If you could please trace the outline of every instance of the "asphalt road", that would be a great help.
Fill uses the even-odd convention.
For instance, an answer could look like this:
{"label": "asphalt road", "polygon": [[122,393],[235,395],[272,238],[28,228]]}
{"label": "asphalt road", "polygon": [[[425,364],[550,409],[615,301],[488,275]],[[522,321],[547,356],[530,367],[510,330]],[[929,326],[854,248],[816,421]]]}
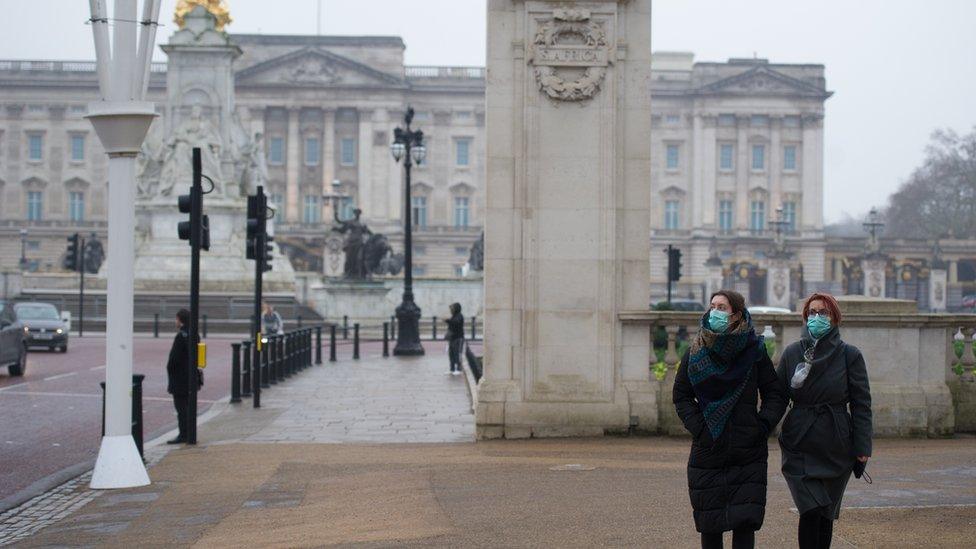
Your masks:
{"label": "asphalt road", "polygon": [[[105,340],[103,336],[72,337],[67,354],[37,350],[30,351],[25,377],[10,377],[6,368],[0,369],[0,505],[1,510],[28,493],[50,487],[63,477],[93,463],[100,443],[102,403],[100,383],[105,379]],[[136,337],[134,344],[134,373],[146,374],[143,386],[144,437],[147,441],[176,427],[176,417],[171,398],[166,391],[167,381],[165,367],[173,335],[169,333],[158,338]],[[208,366],[205,371],[205,384],[199,393],[198,412],[204,413],[213,402],[229,394],[231,338],[208,338]]]}

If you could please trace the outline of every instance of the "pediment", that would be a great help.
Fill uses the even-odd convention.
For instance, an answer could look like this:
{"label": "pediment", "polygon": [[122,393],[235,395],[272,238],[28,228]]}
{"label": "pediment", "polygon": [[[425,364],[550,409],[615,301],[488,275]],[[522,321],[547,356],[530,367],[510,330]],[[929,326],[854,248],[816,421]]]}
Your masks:
{"label": "pediment", "polygon": [[674,185],[670,185],[660,191],[660,194],[666,198],[678,198],[683,197],[686,193],[686,191]]}
{"label": "pediment", "polygon": [[765,66],[758,66],[739,74],[713,82],[702,87],[699,91],[705,94],[730,95],[765,95],[814,97],[826,99],[833,94],[811,84],[784,74]]}
{"label": "pediment", "polygon": [[405,81],[393,75],[379,71],[351,59],[317,48],[305,48],[257,64],[237,72],[235,76],[237,85],[246,86],[322,87],[406,87]]}

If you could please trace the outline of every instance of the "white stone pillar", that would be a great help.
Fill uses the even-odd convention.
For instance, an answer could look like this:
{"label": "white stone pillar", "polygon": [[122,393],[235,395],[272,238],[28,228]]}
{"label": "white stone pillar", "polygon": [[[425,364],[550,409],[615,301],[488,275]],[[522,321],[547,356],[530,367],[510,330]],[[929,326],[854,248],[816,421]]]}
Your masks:
{"label": "white stone pillar", "polygon": [[823,130],[822,115],[818,114],[804,115],[802,122],[802,156],[800,160],[802,191],[802,216],[801,221],[804,230],[822,231],[823,227]]}
{"label": "white stone pillar", "polygon": [[[322,163],[322,194],[333,194],[332,183],[336,176],[335,121],[336,110],[332,109],[326,109],[323,113],[324,122],[322,150],[323,150]],[[327,201],[323,204],[324,210],[324,219],[327,224],[331,223],[332,215],[332,206],[331,201]]]}
{"label": "white stone pillar", "polygon": [[739,231],[750,229],[749,192],[748,184],[751,168],[751,151],[747,133],[749,122],[749,117],[745,115],[736,116],[737,128],[736,161],[735,168],[736,175],[735,198],[735,222],[734,227]]}
{"label": "white stone pillar", "polygon": [[882,259],[866,258],[862,260],[862,270],[864,278],[863,283],[863,290],[865,296],[876,298],[885,297],[885,291],[886,277],[885,273],[886,267],[886,261]]}
{"label": "white stone pillar", "polygon": [[708,299],[711,295],[724,288],[723,266],[720,261],[716,263],[706,263],[706,293],[705,298]]}
{"label": "white stone pillar", "polygon": [[301,219],[300,214],[301,208],[299,202],[299,182],[302,142],[299,130],[299,115],[300,109],[296,107],[288,108],[288,122],[286,146],[286,221],[290,223],[298,223]]}
{"label": "white stone pillar", "polygon": [[365,213],[367,219],[375,217],[374,197],[372,175],[372,165],[373,161],[372,144],[373,112],[369,110],[360,110],[358,118],[359,124],[357,141],[358,145],[357,163],[358,187],[359,193],[358,202]]}
{"label": "white stone pillar", "polygon": [[945,312],[947,308],[948,277],[948,273],[946,269],[933,269],[930,271],[929,286],[929,306],[931,312]]}
{"label": "white stone pillar", "polygon": [[766,305],[773,307],[791,308],[791,270],[788,262],[778,259],[773,259],[770,263],[767,269],[767,296]]}
{"label": "white stone pillar", "polygon": [[[649,299],[650,111],[650,0],[603,0],[577,4],[514,0],[488,0],[487,167],[485,261],[485,376],[481,382],[477,406],[478,433],[481,438],[603,434],[606,429],[626,430],[633,417],[639,429],[655,430],[657,421],[656,385],[650,384],[648,326],[622,324],[617,317],[624,311],[646,310]],[[572,85],[584,70],[582,85]],[[568,35],[583,33],[582,41]]]}

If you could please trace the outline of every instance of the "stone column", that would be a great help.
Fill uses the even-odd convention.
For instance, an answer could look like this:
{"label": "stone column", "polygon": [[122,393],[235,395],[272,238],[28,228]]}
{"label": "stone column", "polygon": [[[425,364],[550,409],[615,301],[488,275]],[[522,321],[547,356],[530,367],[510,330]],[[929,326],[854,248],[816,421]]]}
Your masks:
{"label": "stone column", "polygon": [[300,109],[296,107],[288,108],[288,124],[286,144],[286,221],[290,223],[296,223],[300,221],[299,188],[299,177],[300,171],[302,142],[299,130],[299,117]]}
{"label": "stone column", "polygon": [[358,146],[357,163],[359,197],[358,201],[367,218],[374,217],[376,210],[374,200],[372,173],[372,162],[373,158],[372,151],[373,138],[372,133],[373,124],[372,122],[373,114],[372,110],[360,110],[358,118],[359,122],[357,142]]}
{"label": "stone column", "polygon": [[817,231],[823,230],[823,114],[817,114],[803,115],[802,124],[802,156],[800,160],[801,180],[803,192],[801,210],[802,226],[806,229]]}
{"label": "stone column", "polygon": [[738,231],[748,230],[750,228],[749,191],[748,185],[751,168],[751,151],[747,133],[749,125],[749,116],[742,115],[736,117],[737,127],[736,160],[735,168],[736,176],[735,207],[734,227]]}
{"label": "stone column", "polygon": [[617,317],[624,311],[646,310],[649,299],[650,109],[650,0],[609,0],[575,3],[510,0],[488,0],[487,164],[485,260],[485,376],[480,384],[477,408],[478,435],[482,438],[603,434],[606,430],[657,429],[656,384],[650,384],[648,327],[622,324]]}
{"label": "stone column", "polygon": [[772,259],[767,269],[767,305],[773,307],[791,308],[791,270],[788,262],[781,259]]}
{"label": "stone column", "polygon": [[863,285],[862,286],[865,296],[876,298],[881,298],[885,297],[885,289],[886,279],[885,272],[887,261],[882,258],[862,258]]}
{"label": "stone column", "polygon": [[930,269],[929,286],[929,308],[931,312],[945,312],[947,308],[947,304],[948,298],[947,294],[948,290],[948,271],[944,268]]}
{"label": "stone column", "polygon": [[[335,130],[335,117],[336,111],[333,109],[327,109],[323,111],[324,124],[322,150],[323,150],[322,161],[322,190],[323,194],[333,194],[332,183],[336,176]],[[332,206],[331,201],[327,201],[324,205],[325,209],[323,218],[327,223],[331,223],[332,215]]]}
{"label": "stone column", "polygon": [[720,290],[724,287],[723,266],[721,261],[717,256],[710,259],[705,263],[706,269],[706,299],[715,292]]}

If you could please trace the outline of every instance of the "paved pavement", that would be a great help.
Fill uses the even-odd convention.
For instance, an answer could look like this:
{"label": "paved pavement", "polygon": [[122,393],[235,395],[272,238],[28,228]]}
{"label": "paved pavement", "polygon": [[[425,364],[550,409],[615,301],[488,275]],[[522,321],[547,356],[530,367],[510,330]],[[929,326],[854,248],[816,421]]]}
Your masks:
{"label": "paved pavement", "polygon": [[[53,500],[19,508],[20,531],[13,512],[0,515],[0,545],[18,530],[20,547],[81,546],[318,547],[322,546],[495,547],[590,546],[697,547],[684,474],[688,440],[662,437],[426,443],[435,440],[470,440],[473,427],[465,382],[443,374],[445,357],[433,351],[425,359],[382,359],[368,353],[364,360],[309,368],[266,392],[262,408],[256,410],[247,405],[216,404],[200,431],[200,446],[173,449],[157,445],[151,452],[167,453],[150,471],[153,485],[131,490],[92,492],[81,483]],[[976,531],[976,438],[963,436],[952,440],[879,440],[870,467],[875,484],[851,481],[833,547],[970,547]],[[759,547],[795,547],[796,513],[777,466],[780,454],[771,442],[767,520],[757,538]]]}

